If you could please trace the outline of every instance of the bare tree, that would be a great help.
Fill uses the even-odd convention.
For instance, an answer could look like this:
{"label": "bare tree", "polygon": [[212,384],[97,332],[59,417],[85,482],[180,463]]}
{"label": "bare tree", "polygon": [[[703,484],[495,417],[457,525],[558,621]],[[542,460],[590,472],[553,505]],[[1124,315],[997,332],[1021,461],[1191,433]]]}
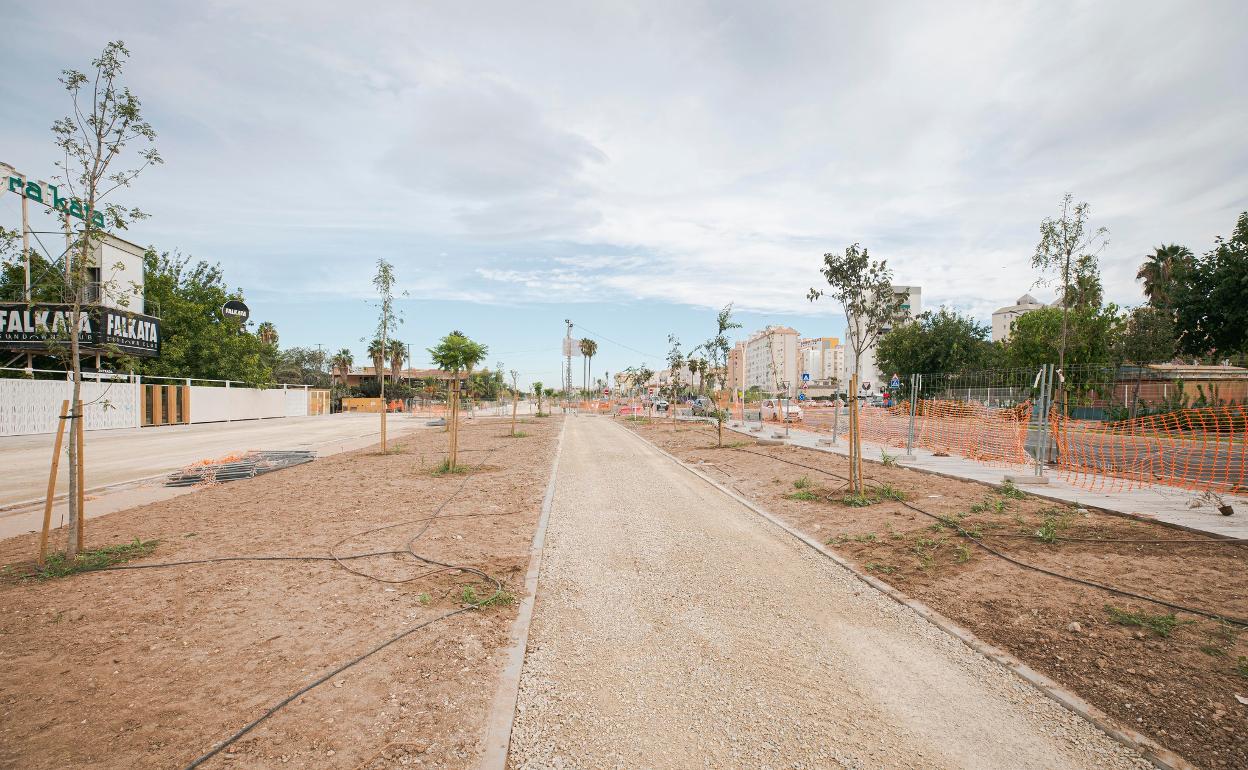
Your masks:
{"label": "bare tree", "polygon": [[[63,70],[60,81],[71,96],[73,114],[55,121],[52,128],[55,143],[64,156],[58,162],[58,181],[69,194],[52,202],[62,215],[68,242],[65,258],[64,296],[69,307],[68,348],[73,380],[71,408],[73,421],[85,419],[80,409],[82,376],[80,335],[83,325],[83,305],[88,303],[89,276],[94,254],[108,230],[126,230],[130,223],[147,217],[141,210],[112,202],[110,196],[119,189],[129,187],[142,170],[163,162],[154,144],[157,133],[143,117],[140,101],[120,82],[129,52],[122,41],[108,42],[99,57],[91,61],[91,75],[72,69]],[[69,431],[69,538],[67,554],[71,559],[77,556],[83,517],[78,502],[81,479],[77,473],[79,446],[76,431]],[[129,168],[118,169],[124,153],[133,143],[141,146]],[[75,228],[73,218],[82,223]]]}
{"label": "bare tree", "polygon": [[[875,345],[886,330],[901,319],[904,299],[893,292],[892,275],[884,260],[871,260],[867,249],[856,243],[845,249],[844,255],[829,253],[824,255],[824,265],[820,269],[829,286],[828,290],[809,289],[808,300],[815,301],[827,293],[844,308],[847,322],[847,333],[853,352],[853,380],[855,389],[863,351]],[[850,395],[850,488],[852,493],[861,493],[863,488],[861,462],[861,440],[858,423],[858,400],[855,392]]]}

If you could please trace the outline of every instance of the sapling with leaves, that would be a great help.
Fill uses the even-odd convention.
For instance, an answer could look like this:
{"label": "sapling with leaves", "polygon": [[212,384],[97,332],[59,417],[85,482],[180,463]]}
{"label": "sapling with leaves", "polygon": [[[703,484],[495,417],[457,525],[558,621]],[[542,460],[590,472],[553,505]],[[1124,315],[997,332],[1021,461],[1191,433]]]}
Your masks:
{"label": "sapling with leaves", "polygon": [[518,388],[518,372],[512,368],[509,373],[512,385],[512,407],[511,434],[513,437],[517,434],[515,429],[518,404],[520,394]]}
{"label": "sapling with leaves", "polygon": [[[56,120],[52,127],[53,139],[62,157],[57,162],[59,186],[68,194],[52,203],[63,219],[67,240],[62,298],[69,308],[64,350],[72,375],[71,420],[81,420],[82,382],[80,335],[85,305],[90,304],[91,268],[104,266],[93,264],[107,231],[127,230],[129,224],[148,216],[137,208],[115,203],[111,195],[130,186],[145,169],[163,162],[155,146],[156,132],[143,116],[141,102],[121,81],[129,52],[122,40],[107,43],[100,56],[92,61],[90,75],[73,69],[63,70],[60,79],[72,102],[72,115]],[[69,430],[68,558],[75,559],[81,546],[83,513],[79,501],[82,480],[77,471],[80,448],[77,430]],[[134,160],[124,160],[132,149]]]}
{"label": "sapling with leaves", "polygon": [[[855,374],[860,371],[862,352],[875,346],[885,331],[904,318],[902,307],[906,296],[894,293],[891,272],[884,260],[872,260],[867,249],[855,243],[845,249],[844,254],[826,253],[823,258],[824,264],[820,270],[828,284],[828,289],[809,289],[808,298],[812,302],[827,294],[844,307],[847,323],[847,337],[851,347],[853,363],[852,370]],[[850,404],[850,492],[857,494],[862,492],[861,443],[858,422],[857,398],[851,393]]]}
{"label": "sapling with leaves", "polygon": [[[701,346],[708,356],[709,361],[703,361],[703,367],[709,366],[712,380],[717,379],[726,383],[730,342],[726,333],[732,329],[741,328],[741,324],[732,321],[732,303],[729,303],[719,311],[716,321],[716,334]],[[723,447],[723,423],[729,416],[725,410],[716,405],[714,415],[717,421],[718,445]]]}
{"label": "sapling with leaves", "polygon": [[470,339],[460,331],[453,331],[441,339],[436,347],[428,349],[432,360],[438,367],[450,373],[452,378],[448,423],[450,430],[449,450],[445,469],[453,473],[457,467],[458,433],[458,401],[461,372],[466,373],[470,376],[472,369],[484,359],[488,351],[488,347]]}
{"label": "sapling with leaves", "polygon": [[680,383],[681,370],[684,365],[685,357],[681,350],[680,339],[674,334],[669,334],[668,341],[671,346],[667,359],[669,366],[671,389],[671,400],[669,404],[669,410],[674,430],[675,422],[675,413]]}
{"label": "sapling with leaves", "polygon": [[537,416],[542,416],[542,401],[544,393],[544,384],[540,381],[534,381],[532,385],[536,400]]}
{"label": "sapling with leaves", "polygon": [[392,264],[384,259],[377,259],[377,270],[372,282],[378,293],[378,308],[379,312],[377,334],[370,348],[379,381],[379,390],[381,403],[380,424],[380,446],[383,453],[386,449],[386,408],[384,366],[388,351],[388,340],[392,339],[402,318],[396,313],[394,306],[394,287],[397,281]]}

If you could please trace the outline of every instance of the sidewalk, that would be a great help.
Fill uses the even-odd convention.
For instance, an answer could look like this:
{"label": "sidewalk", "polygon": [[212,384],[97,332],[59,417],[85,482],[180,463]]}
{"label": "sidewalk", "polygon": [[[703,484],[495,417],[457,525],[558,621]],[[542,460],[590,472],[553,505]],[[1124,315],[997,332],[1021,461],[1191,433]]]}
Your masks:
{"label": "sidewalk", "polygon": [[[1234,516],[1222,516],[1214,506],[1204,502],[1199,508],[1189,508],[1189,502],[1199,498],[1195,492],[1156,485],[1109,493],[1089,491],[1062,481],[1060,472],[1047,468],[1048,483],[1044,485],[1029,485],[1021,488],[1038,496],[1172,524],[1188,529],[1235,538],[1248,538],[1248,497],[1223,495],[1224,500],[1235,508]],[[983,464],[957,456],[937,457],[930,451],[916,447],[913,452],[916,461],[904,463],[905,467],[952,477],[994,484],[1002,484],[1005,474],[1034,475],[1034,466],[1003,467]],[[817,440],[831,438],[830,434],[790,428],[787,442],[798,446],[845,455],[849,453],[843,437],[834,446],[819,446]],[[748,436],[770,438],[775,433],[784,434],[786,428],[772,423],[765,424],[761,432],[748,430],[759,424],[734,421],[725,424],[725,428]],[[903,449],[863,441],[863,460],[879,460],[882,451],[894,456],[905,454]]]}

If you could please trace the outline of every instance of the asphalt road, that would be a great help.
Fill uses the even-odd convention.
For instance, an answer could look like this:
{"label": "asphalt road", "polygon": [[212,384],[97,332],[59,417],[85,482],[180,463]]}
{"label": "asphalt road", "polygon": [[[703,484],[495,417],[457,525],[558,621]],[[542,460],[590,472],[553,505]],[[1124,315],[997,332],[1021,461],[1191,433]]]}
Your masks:
{"label": "asphalt road", "polygon": [[619,425],[600,417],[573,417],[566,428],[511,746],[512,768],[722,767],[1101,768],[1146,767],[1145,762],[988,659],[981,656],[685,470]]}

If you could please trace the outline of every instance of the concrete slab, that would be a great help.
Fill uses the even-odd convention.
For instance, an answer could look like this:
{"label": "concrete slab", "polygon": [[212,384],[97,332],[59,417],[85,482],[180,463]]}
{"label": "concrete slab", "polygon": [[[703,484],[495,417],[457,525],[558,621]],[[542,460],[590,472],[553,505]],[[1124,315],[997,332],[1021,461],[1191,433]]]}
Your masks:
{"label": "concrete slab", "polygon": [[[1094,492],[1063,481],[1061,474],[1051,470],[1046,475],[1050,480],[1044,487],[1027,490],[1037,496],[1161,522],[1186,529],[1237,538],[1248,538],[1248,498],[1240,495],[1222,495],[1223,499],[1235,508],[1232,516],[1222,516],[1214,503],[1200,500],[1200,494],[1178,488],[1155,485],[1114,492]],[[998,486],[1003,482],[1003,473],[1032,474],[1032,467],[987,465],[955,456],[939,456],[917,447],[914,451],[915,461],[906,463],[906,468]],[[848,450],[844,442],[837,446],[820,445],[819,440],[827,435],[792,427],[787,443],[847,456]],[[881,452],[892,453],[894,448],[863,441],[863,459],[879,459]],[[756,423],[750,429],[733,429],[746,435],[758,429]]]}

